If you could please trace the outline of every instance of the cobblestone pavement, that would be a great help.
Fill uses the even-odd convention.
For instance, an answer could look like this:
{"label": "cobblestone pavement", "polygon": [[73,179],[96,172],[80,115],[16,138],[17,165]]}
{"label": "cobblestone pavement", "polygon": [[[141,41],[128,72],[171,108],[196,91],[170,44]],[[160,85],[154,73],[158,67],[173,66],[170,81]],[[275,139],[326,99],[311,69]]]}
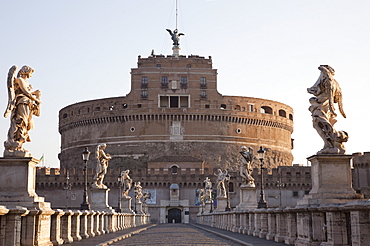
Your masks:
{"label": "cobblestone pavement", "polygon": [[178,246],[198,245],[221,246],[238,246],[242,245],[220,237],[219,237],[214,234],[192,226],[187,224],[160,224],[150,228],[137,234],[125,239],[119,241],[110,245],[133,246],[149,245]]}

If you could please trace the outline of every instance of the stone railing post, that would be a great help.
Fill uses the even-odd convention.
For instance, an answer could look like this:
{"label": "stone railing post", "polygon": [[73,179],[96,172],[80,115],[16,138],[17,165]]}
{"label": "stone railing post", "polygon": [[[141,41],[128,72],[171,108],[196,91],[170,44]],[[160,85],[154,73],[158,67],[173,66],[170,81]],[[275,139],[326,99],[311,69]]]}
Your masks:
{"label": "stone railing post", "polygon": [[31,246],[35,244],[36,238],[36,218],[37,214],[41,211],[34,209],[30,210],[29,209],[29,213],[22,219],[22,229],[21,244],[24,245]]}
{"label": "stone railing post", "polygon": [[100,217],[99,230],[101,233],[101,235],[108,233],[107,232],[106,228],[105,217],[107,213],[108,212],[102,211],[100,213]]}
{"label": "stone railing post", "polygon": [[87,219],[87,233],[89,237],[94,237],[96,235],[94,231],[95,219],[95,211],[91,210],[89,212],[88,210]]}
{"label": "stone railing post", "polygon": [[93,231],[95,235],[96,236],[97,236],[101,235],[100,226],[101,221],[100,218],[101,212],[99,211],[93,211],[95,212],[94,217]]}
{"label": "stone railing post", "polygon": [[[29,212],[26,208],[18,206],[17,206],[13,208],[10,208],[8,212],[5,216],[5,218],[0,218],[5,220],[5,227],[4,238],[1,238],[1,241],[5,243],[2,245],[21,245],[21,236],[22,220],[22,216],[26,216]],[[5,213],[5,209],[1,209],[4,211]]]}
{"label": "stone railing post", "polygon": [[253,236],[259,237],[259,234],[261,230],[261,209],[256,209],[254,215],[255,219],[254,220],[254,227]]}
{"label": "stone railing post", "polygon": [[297,216],[295,210],[292,208],[288,208],[284,209],[284,211],[287,215],[286,214],[287,228],[287,235],[285,239],[285,244],[291,245],[295,245],[294,244],[297,238]]}
{"label": "stone railing post", "polygon": [[349,204],[344,206],[344,209],[349,210],[350,210],[351,224],[351,232],[352,245],[360,246],[364,246],[369,244],[370,240],[370,202],[368,201],[360,201],[362,202],[357,202],[353,204]]}
{"label": "stone railing post", "polygon": [[249,223],[248,233],[246,234],[250,235],[253,235],[253,233],[255,229],[255,210],[250,210],[249,213],[249,218],[248,225]]}
{"label": "stone railing post", "polygon": [[248,234],[249,226],[249,211],[245,211],[247,212],[243,212],[241,215],[241,218],[242,216],[244,227],[243,225],[242,232],[240,233],[247,234]]}
{"label": "stone railing post", "polygon": [[51,234],[50,238],[53,245],[59,245],[63,244],[63,240],[61,237],[61,215],[62,217],[65,213],[64,211],[60,209],[56,209],[55,211],[54,209],[54,213],[51,217]]}
{"label": "stone railing post", "polygon": [[81,210],[80,221],[80,235],[82,239],[84,239],[89,238],[88,231],[88,215],[89,211],[85,210],[83,210],[82,212]]}
{"label": "stone railing post", "polygon": [[268,232],[266,236],[266,239],[269,240],[274,240],[276,233],[276,215],[273,208],[270,208],[268,209],[267,210],[268,229]]}
{"label": "stone railing post", "polygon": [[350,222],[350,217],[349,212],[345,211],[340,211],[338,206],[332,206],[334,207],[329,206],[331,207],[326,207],[327,210],[326,215],[327,237],[327,245],[351,245],[350,238],[348,238],[348,230],[347,226]]}
{"label": "stone railing post", "polygon": [[265,239],[268,232],[268,218],[267,209],[261,209],[260,218],[260,230],[259,237]]}
{"label": "stone railing post", "polygon": [[277,208],[275,209],[276,217],[276,232],[275,239],[273,239],[277,242],[284,242],[287,235],[287,231],[286,229],[287,227],[286,222],[286,218],[283,212],[283,208]]}
{"label": "stone railing post", "polygon": [[72,231],[72,218],[71,218],[74,213],[73,211],[69,210],[64,210],[65,214],[62,216],[61,217],[61,226],[62,224],[61,236],[65,244],[66,243],[71,243],[73,242]]}
{"label": "stone railing post", "polygon": [[83,238],[82,237],[80,234],[81,222],[81,218],[82,212],[78,210],[75,210],[74,213],[71,218],[71,229],[72,233],[71,234],[74,242],[79,241]]}

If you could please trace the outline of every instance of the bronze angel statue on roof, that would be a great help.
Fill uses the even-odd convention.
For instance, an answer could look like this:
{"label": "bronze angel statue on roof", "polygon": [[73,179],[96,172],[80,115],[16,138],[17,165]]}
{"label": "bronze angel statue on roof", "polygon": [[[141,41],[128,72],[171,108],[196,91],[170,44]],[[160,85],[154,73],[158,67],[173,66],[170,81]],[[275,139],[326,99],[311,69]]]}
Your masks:
{"label": "bronze angel statue on roof", "polygon": [[4,143],[5,150],[4,151],[4,157],[29,157],[32,155],[22,147],[25,142],[31,142],[29,132],[34,126],[32,116],[40,116],[40,108],[41,102],[40,100],[41,94],[39,90],[32,91],[32,87],[27,80],[32,76],[34,69],[29,66],[23,66],[18,72],[17,76],[15,76],[18,67],[14,65],[9,70],[7,79],[8,95],[8,104],[4,116],[6,119],[10,114],[10,127],[8,133],[7,139]]}
{"label": "bronze angel statue on roof", "polygon": [[176,28],[173,32],[169,29],[166,29],[169,33],[173,42],[174,47],[175,46],[179,46],[179,42],[180,38],[178,38],[182,35],[186,35],[182,33],[178,33],[178,31]]}
{"label": "bronze angel statue on roof", "polygon": [[345,148],[343,143],[348,141],[348,134],[344,131],[336,131],[333,125],[337,122],[336,118],[337,116],[334,105],[337,104],[340,112],[343,117],[346,118],[343,108],[342,97],[342,92],[340,86],[334,78],[335,72],[333,68],[327,65],[321,65],[317,68],[321,71],[321,73],[317,81],[312,87],[307,89],[308,93],[312,94],[315,96],[310,98],[310,105],[309,110],[312,116],[313,126],[324,141],[324,148],[316,153],[319,154],[345,154]]}

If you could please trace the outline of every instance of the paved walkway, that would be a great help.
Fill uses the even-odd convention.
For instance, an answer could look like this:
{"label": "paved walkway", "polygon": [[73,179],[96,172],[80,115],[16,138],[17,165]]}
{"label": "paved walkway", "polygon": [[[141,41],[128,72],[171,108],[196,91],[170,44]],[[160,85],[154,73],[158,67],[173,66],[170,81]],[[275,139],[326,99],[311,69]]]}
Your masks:
{"label": "paved walkway", "polygon": [[75,242],[69,245],[84,246],[122,245],[129,246],[151,245],[176,246],[201,245],[218,246],[238,246],[242,245],[249,246],[287,246],[283,243],[280,243],[242,234],[227,231],[206,226],[203,226],[195,224],[155,224],[131,228],[126,230],[86,239],[79,242]]}

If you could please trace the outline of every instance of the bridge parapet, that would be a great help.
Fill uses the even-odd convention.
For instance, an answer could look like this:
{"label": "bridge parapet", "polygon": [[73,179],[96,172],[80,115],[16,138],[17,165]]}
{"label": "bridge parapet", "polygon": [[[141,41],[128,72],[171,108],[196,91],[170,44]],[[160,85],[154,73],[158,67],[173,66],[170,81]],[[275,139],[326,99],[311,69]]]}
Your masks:
{"label": "bridge parapet", "polygon": [[[47,215],[43,215],[41,211],[34,211],[21,206],[11,207],[0,206],[0,219],[6,226],[0,230],[0,245],[51,245],[49,244],[58,245],[70,243],[82,240],[87,238],[114,232],[121,230],[150,223],[149,215],[143,214],[134,214],[87,210],[63,210],[59,209],[53,210]],[[40,228],[44,224],[49,225],[49,228]],[[40,220],[46,220],[50,223],[41,223]],[[44,241],[38,241],[40,237]],[[35,223],[28,223],[31,221],[35,221]],[[42,233],[42,236],[37,236]]]}
{"label": "bridge parapet", "polygon": [[367,245],[370,240],[370,218],[370,201],[355,201],[344,204],[334,204],[319,206],[302,206],[281,208],[259,209],[254,209],[242,211],[221,212],[213,213],[205,213],[197,215],[197,223],[221,229],[254,236],[291,245],[301,246],[306,245]]}

